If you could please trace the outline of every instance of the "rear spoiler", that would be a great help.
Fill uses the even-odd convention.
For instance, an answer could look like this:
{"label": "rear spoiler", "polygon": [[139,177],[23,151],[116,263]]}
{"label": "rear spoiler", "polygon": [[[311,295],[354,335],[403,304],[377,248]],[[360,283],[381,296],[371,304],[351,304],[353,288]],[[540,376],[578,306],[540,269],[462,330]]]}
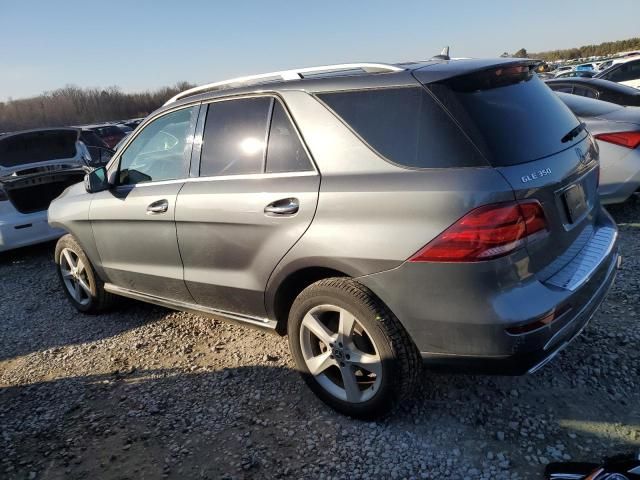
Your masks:
{"label": "rear spoiler", "polygon": [[539,60],[514,58],[500,58],[498,59],[475,59],[453,60],[444,61],[438,60],[428,63],[424,66],[417,69],[413,70],[412,74],[421,84],[427,84],[441,82],[459,77],[464,77],[485,72],[493,72],[514,67],[524,67],[531,73],[540,62]]}

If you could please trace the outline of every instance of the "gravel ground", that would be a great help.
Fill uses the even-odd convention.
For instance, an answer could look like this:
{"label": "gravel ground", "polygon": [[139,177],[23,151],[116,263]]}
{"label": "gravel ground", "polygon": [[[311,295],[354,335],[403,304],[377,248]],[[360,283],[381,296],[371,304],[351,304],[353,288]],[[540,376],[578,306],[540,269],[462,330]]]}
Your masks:
{"label": "gravel ground", "polygon": [[365,423],[345,418],[329,410],[306,389],[296,373],[284,338],[208,319],[133,302],[114,313],[94,318],[76,313],[64,299],[53,268],[51,243],[0,255],[0,478],[14,479],[99,477],[108,479],[143,478],[381,478],[540,479],[545,464],[556,459],[591,459],[640,447],[640,328],[640,204],[628,204],[610,209],[619,224],[624,262],[615,286],[585,332],[552,362],[533,376],[519,377],[426,374],[413,402],[385,421]]}

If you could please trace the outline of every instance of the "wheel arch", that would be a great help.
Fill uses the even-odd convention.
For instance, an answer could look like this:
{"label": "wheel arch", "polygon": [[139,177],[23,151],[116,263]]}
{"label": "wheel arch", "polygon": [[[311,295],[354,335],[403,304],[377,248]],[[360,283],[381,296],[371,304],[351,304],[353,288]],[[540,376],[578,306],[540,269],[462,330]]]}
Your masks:
{"label": "wheel arch", "polygon": [[281,278],[277,285],[273,285],[268,296],[270,300],[267,304],[267,313],[277,321],[276,331],[281,335],[286,335],[289,312],[296,297],[306,288],[310,285],[320,280],[335,277],[351,277],[343,271],[334,268],[319,266],[307,266],[291,272]]}

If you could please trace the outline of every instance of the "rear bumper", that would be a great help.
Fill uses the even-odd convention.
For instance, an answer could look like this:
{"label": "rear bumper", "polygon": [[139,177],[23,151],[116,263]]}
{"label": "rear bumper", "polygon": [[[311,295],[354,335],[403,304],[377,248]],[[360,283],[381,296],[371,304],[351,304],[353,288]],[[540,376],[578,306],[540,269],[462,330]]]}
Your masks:
{"label": "rear bumper", "polygon": [[[596,262],[588,265],[578,263],[578,268],[564,268],[551,278],[540,279],[533,274],[525,274],[528,264],[525,253],[481,264],[405,264],[393,270],[357,279],[379,296],[396,315],[413,339],[427,363],[447,370],[483,373],[522,374],[536,369],[551,359],[582,331],[605,297],[614,280],[619,262],[616,227],[609,215],[602,211],[595,229],[592,245],[598,244],[599,257]],[[512,335],[506,329],[529,324],[548,315],[553,310],[565,312],[549,324],[526,333]],[[591,259],[593,255],[587,246],[575,256],[578,261],[582,252]],[[602,244],[603,235],[608,232],[606,244]]]}
{"label": "rear bumper", "polygon": [[30,214],[20,214],[18,211],[6,214],[0,214],[0,252],[52,240],[59,237],[65,233],[62,229],[54,228],[49,225],[47,221],[47,210]]}

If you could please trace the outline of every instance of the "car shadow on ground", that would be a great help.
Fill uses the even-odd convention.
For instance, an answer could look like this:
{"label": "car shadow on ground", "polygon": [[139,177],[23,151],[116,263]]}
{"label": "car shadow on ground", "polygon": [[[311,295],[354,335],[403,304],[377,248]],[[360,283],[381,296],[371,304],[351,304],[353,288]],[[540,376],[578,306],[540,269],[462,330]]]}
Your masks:
{"label": "car shadow on ground", "polygon": [[[305,388],[297,372],[289,368],[252,365],[214,371],[188,372],[177,369],[138,370],[128,374],[117,373],[74,377],[0,389],[0,452],[0,470],[8,479],[26,478],[31,471],[47,478],[156,478],[164,475],[173,478],[274,478],[290,475],[296,478],[316,478],[319,474],[336,475],[340,461],[357,464],[365,459],[378,469],[379,478],[389,478],[392,469],[384,454],[387,442],[402,442],[401,477],[427,475],[432,478],[445,467],[453,479],[471,467],[485,468],[489,451],[508,457],[508,469],[520,472],[524,478],[536,478],[544,466],[526,461],[527,449],[518,447],[522,432],[502,428],[506,419],[516,421],[521,429],[529,428],[526,419],[551,423],[540,434],[562,439],[563,451],[575,458],[597,461],[601,455],[633,450],[639,443],[630,438],[610,438],[606,429],[581,427],[629,422],[592,405],[607,398],[608,393],[594,388],[587,397],[565,385],[545,392],[535,391],[535,376],[530,382],[509,378],[434,375],[426,372],[417,395],[390,417],[376,422],[364,422],[343,417],[328,409]],[[497,440],[496,427],[504,430]],[[555,447],[558,443],[551,438],[546,441]]]}

